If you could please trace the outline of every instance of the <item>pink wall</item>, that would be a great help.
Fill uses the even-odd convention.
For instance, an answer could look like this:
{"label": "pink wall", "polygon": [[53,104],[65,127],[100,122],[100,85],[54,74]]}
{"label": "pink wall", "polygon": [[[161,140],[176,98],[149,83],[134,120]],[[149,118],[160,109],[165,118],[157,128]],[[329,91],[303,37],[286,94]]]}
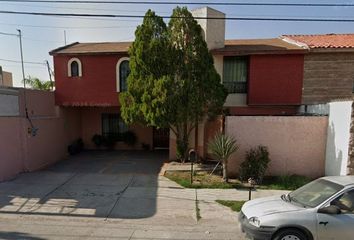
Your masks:
{"label": "pink wall", "polygon": [[33,136],[29,134],[30,124],[24,113],[24,91],[20,90],[19,98],[20,112],[20,116],[14,117],[0,117],[0,182],[11,178],[22,172],[37,170],[62,159],[67,156],[67,146],[75,139],[80,137],[81,130],[80,113],[68,109],[60,109],[54,105],[54,92],[26,90],[27,106],[31,121],[37,130],[37,134]]}
{"label": "pink wall", "polygon": [[226,118],[226,133],[236,138],[240,147],[237,153],[232,156],[229,163],[230,175],[236,175],[239,169],[240,163],[244,161],[246,151],[253,147],[260,145],[267,146],[270,153],[271,160],[267,175],[287,175],[295,174],[313,177],[324,176],[325,155],[327,134],[328,117],[304,117],[300,116],[284,117],[268,117],[254,116],[250,117],[242,116],[231,116]]}
{"label": "pink wall", "polygon": [[17,117],[0,117],[0,181],[11,178],[20,172],[23,168],[23,146],[21,140],[22,140],[21,131],[21,119]]}
{"label": "pink wall", "polygon": [[[63,118],[59,117],[51,117],[53,118],[37,119],[32,119],[33,125],[38,129],[37,136],[32,136],[28,134],[25,135],[25,142],[27,146],[25,153],[25,170],[32,171],[43,168],[65,158],[67,155],[67,147],[69,143],[66,137],[66,133],[64,130],[64,122]],[[22,118],[24,128],[23,131],[26,132],[26,128],[30,127],[29,122]]]}

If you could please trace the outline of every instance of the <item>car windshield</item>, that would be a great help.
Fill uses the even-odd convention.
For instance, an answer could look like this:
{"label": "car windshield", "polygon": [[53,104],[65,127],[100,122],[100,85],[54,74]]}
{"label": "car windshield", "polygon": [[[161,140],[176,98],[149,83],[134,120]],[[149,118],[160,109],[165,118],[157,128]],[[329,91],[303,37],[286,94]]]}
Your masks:
{"label": "car windshield", "polygon": [[340,185],[323,179],[319,179],[307,184],[300,188],[294,191],[289,194],[289,200],[296,203],[300,204],[306,207],[315,207],[317,206],[342,189],[344,187]]}

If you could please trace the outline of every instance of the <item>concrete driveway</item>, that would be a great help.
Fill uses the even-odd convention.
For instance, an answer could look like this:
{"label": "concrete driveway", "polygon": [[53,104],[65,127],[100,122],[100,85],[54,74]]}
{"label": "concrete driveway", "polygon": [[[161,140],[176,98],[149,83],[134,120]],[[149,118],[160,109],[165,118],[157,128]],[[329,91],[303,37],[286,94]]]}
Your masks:
{"label": "concrete driveway", "polygon": [[[206,190],[185,189],[165,178],[159,175],[163,163],[167,158],[167,152],[85,152],[59,163],[45,170],[32,173],[23,174],[11,181],[0,183],[0,239],[173,239],[243,239],[238,229],[237,215],[226,208],[215,203],[214,198],[233,199],[234,190],[213,193]],[[197,207],[200,211],[201,219],[197,221]]]}

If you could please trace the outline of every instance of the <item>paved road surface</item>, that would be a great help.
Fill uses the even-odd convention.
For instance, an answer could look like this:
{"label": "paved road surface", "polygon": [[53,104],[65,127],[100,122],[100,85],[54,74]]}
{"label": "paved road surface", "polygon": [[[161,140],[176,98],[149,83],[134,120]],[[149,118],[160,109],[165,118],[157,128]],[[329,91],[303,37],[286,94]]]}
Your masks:
{"label": "paved road surface", "polygon": [[[85,152],[59,163],[45,170],[32,173],[23,174],[11,181],[0,183],[0,239],[126,239],[219,239],[244,239],[238,228],[237,215],[225,207],[215,203],[215,199],[243,199],[247,197],[247,192],[232,190],[203,190],[185,189],[173,182],[159,175],[163,162],[167,158],[167,154],[163,152]],[[196,215],[197,202],[200,209],[201,219],[197,222]],[[270,195],[274,192],[261,192],[257,195]]]}

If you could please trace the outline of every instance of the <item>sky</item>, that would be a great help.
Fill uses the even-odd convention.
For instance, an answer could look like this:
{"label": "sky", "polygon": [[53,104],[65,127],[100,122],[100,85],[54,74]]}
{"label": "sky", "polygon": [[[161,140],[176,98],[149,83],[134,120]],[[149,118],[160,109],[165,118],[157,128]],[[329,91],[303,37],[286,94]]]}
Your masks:
{"label": "sky", "polygon": [[[53,70],[52,57],[47,53],[51,50],[65,45],[64,36],[64,30],[66,34],[66,43],[79,42],[95,42],[128,41],[134,40],[134,33],[136,26],[140,24],[142,19],[107,19],[97,18],[91,19],[85,18],[32,16],[0,14],[0,32],[17,34],[16,29],[21,29],[23,36],[23,52],[25,61],[42,63],[44,64],[25,64],[25,75],[39,78],[44,81],[49,80],[48,72],[44,62],[48,60]],[[300,22],[243,21],[228,21],[226,23],[226,39],[265,38],[277,37],[284,34],[313,34],[336,33],[354,33],[354,23]],[[160,15],[170,15],[175,5],[150,5],[114,4],[68,4],[0,2],[0,10],[38,12],[69,13],[111,14],[142,15],[150,8]],[[292,7],[238,6],[211,6],[214,8],[225,13],[227,17],[302,18],[331,18],[354,19],[354,7]],[[8,71],[13,73],[14,86],[22,86],[21,63],[5,61],[1,59],[20,61],[19,39],[15,36],[0,35],[0,64],[4,71]],[[354,3],[354,1],[338,0],[297,0],[265,0],[261,1],[239,0],[241,2],[318,3]],[[190,10],[205,6],[205,3],[200,5],[186,5]],[[189,1],[184,2],[208,2],[200,0]],[[224,0],[223,2],[238,2],[236,1]]]}

